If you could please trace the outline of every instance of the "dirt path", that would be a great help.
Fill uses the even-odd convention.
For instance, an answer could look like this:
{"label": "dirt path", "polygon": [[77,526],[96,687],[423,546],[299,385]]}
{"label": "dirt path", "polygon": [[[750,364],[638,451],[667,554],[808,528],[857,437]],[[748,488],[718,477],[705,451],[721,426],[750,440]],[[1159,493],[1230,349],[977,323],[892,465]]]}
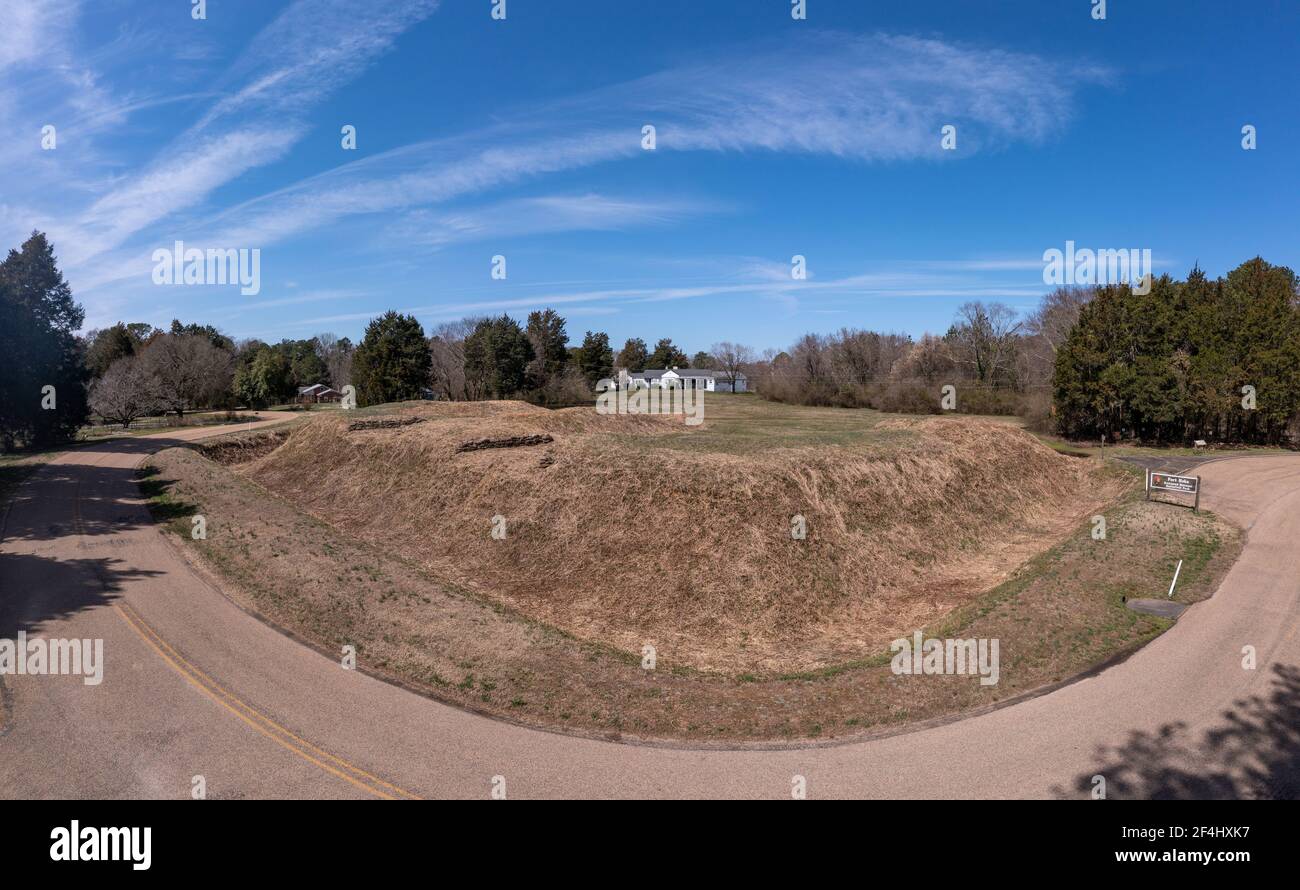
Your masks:
{"label": "dirt path", "polygon": [[[36,473],[18,493],[0,549],[0,637],[103,638],[106,674],[100,686],[86,686],[79,677],[7,676],[12,713],[0,739],[0,797],[187,797],[195,776],[204,776],[209,797],[485,797],[499,775],[511,797],[788,797],[795,773],[807,777],[809,797],[956,797],[1085,796],[1094,774],[1106,775],[1109,797],[1296,795],[1300,765],[1300,550],[1300,457],[1249,457],[1204,465],[1204,505],[1250,529],[1245,550],[1214,598],[1191,608],[1173,629],[1121,665],[1045,696],[972,719],[867,742],[795,750],[735,751],[634,747],[534,731],[456,710],[356,673],[278,634],[206,586],[150,523],[132,469],[148,452],[173,442],[230,432],[222,428],[114,441],[71,452]],[[1241,649],[1255,646],[1257,669],[1243,670]]]}

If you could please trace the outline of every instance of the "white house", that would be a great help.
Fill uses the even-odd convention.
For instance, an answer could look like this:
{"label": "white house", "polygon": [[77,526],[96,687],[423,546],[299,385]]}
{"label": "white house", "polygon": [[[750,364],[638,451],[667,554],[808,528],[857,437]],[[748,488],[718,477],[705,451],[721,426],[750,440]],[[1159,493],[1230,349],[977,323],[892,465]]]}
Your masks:
{"label": "white house", "polygon": [[[656,386],[675,386],[713,391],[733,392],[733,380],[727,372],[718,370],[687,368],[672,368],[670,369],[649,369],[628,374],[629,380],[636,381],[641,385]],[[734,385],[734,392],[747,392],[747,379],[744,373],[736,371]]]}

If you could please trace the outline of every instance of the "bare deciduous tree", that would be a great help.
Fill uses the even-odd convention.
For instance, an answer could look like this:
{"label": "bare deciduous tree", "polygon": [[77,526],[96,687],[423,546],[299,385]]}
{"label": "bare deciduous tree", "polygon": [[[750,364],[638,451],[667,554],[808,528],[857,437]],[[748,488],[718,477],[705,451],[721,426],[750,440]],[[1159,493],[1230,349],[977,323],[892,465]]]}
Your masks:
{"label": "bare deciduous tree", "polygon": [[736,391],[737,378],[754,360],[754,352],[752,348],[741,344],[724,341],[711,345],[710,353],[720,366],[720,370],[724,371],[724,380],[732,387],[732,392]]}
{"label": "bare deciduous tree", "polygon": [[1095,296],[1096,287],[1070,286],[1059,288],[1043,297],[1038,309],[1028,316],[1025,322],[1026,341],[1023,348],[1026,382],[1033,385],[1049,384],[1054,371],[1057,353],[1078,320],[1081,308]]}
{"label": "bare deciduous tree", "polygon": [[93,413],[105,421],[120,424],[126,430],[133,421],[158,409],[157,388],[156,382],[148,373],[141,358],[137,356],[121,357],[109,366],[101,378],[93,384],[90,393],[90,407]]}
{"label": "bare deciduous tree", "polygon": [[954,361],[966,369],[971,379],[982,384],[1014,383],[1019,332],[1022,326],[1012,308],[1000,303],[986,304],[976,301],[963,304],[958,311],[958,318],[946,336]]}
{"label": "bare deciduous tree", "polygon": [[429,341],[431,356],[430,388],[441,398],[452,400],[485,398],[487,394],[466,377],[464,370],[464,342],[482,319],[478,317],[468,317],[456,321],[442,323],[433,328]]}
{"label": "bare deciduous tree", "polygon": [[316,335],[317,353],[326,367],[330,380],[330,387],[340,390],[351,382],[351,367],[354,348],[348,338],[340,338],[329,332]]}
{"label": "bare deciduous tree", "polygon": [[155,382],[155,394],[163,409],[182,418],[185,411],[206,406],[230,390],[234,368],[234,357],[230,352],[213,345],[208,338],[193,334],[166,334],[153,340],[141,355],[145,371]]}
{"label": "bare deciduous tree", "polygon": [[895,363],[891,376],[897,380],[918,379],[928,384],[932,384],[953,368],[954,364],[949,353],[948,346],[944,340],[931,334],[925,334],[914,343],[904,356]]}

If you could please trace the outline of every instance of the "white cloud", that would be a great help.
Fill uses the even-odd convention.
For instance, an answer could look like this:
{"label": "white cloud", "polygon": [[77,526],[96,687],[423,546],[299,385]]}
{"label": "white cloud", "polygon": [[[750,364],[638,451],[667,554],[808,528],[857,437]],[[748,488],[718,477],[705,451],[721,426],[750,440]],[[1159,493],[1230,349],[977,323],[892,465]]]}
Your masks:
{"label": "white cloud", "polygon": [[[354,217],[380,215],[410,242],[434,245],[473,238],[660,224],[724,208],[699,201],[610,197],[594,194],[509,199],[495,193],[549,176],[618,162],[628,167],[633,188],[654,183],[654,173],[639,181],[633,165],[651,159],[640,147],[642,123],[658,128],[658,152],[774,152],[834,156],[859,164],[946,159],[1016,143],[1041,143],[1068,125],[1076,92],[1107,77],[1105,72],[1041,57],[906,37],[822,33],[780,43],[743,47],[712,59],[504,116],[491,128],[408,146],[352,162],[212,213],[204,206],[221,187],[288,154],[305,134],[304,112],[363,71],[436,6],[435,0],[395,0],[360,17],[349,0],[297,0],[260,33],[213,88],[220,96],[193,125],[136,170],[117,177],[78,213],[34,213],[26,200],[0,207],[0,224],[21,217],[20,229],[39,223],[55,236],[79,292],[148,274],[151,247],[172,240],[263,248]],[[783,296],[794,291],[784,262],[762,260],[729,283],[688,288],[628,289],[611,298],[660,300],[743,292]],[[41,21],[24,14],[0,50],[0,64],[27,64],[45,40],[68,41],[66,33],[51,34]],[[916,296],[953,292],[934,282],[813,281],[802,282],[802,294],[828,287],[911,288]],[[80,110],[83,122],[110,121],[168,98],[105,100]],[[938,132],[945,122],[958,125],[960,152],[941,152]],[[40,0],[39,7],[76,13],[73,0]],[[0,10],[26,9],[36,0],[0,0]],[[68,80],[94,89],[98,78],[87,70]],[[467,199],[489,200],[485,206],[466,206]]]}
{"label": "white cloud", "polygon": [[439,213],[423,209],[411,211],[401,222],[389,228],[384,235],[395,243],[436,247],[455,242],[573,231],[609,231],[649,225],[664,225],[688,216],[721,211],[723,207],[696,201],[647,200],[632,198],[619,198],[590,193],[577,195],[555,195],[512,200],[459,212]]}
{"label": "white cloud", "polygon": [[720,61],[679,68],[509,116],[510,124],[462,137],[412,145],[340,167],[225,211],[211,222],[222,226],[222,242],[267,244],[352,216],[439,204],[553,173],[646,156],[640,147],[642,123],[655,123],[660,151],[774,151],[824,154],[871,162],[945,157],[938,140],[943,123],[958,124],[960,155],[1011,143],[1043,141],[1067,125],[1075,91],[1108,76],[1098,69],[1068,65],[1031,55],[978,49],[906,37],[823,35],[737,52]]}
{"label": "white cloud", "polygon": [[221,118],[235,116],[243,118],[252,113],[295,114],[305,110],[357,76],[379,56],[389,50],[402,33],[434,12],[439,0],[388,0],[359,9],[354,0],[296,0],[255,38],[224,78],[224,83],[234,85],[228,95],[213,106],[196,126],[201,129]]}
{"label": "white cloud", "polygon": [[[284,156],[306,130],[298,115],[355,76],[392,45],[397,35],[435,10],[437,0],[393,0],[361,17],[347,0],[298,0],[264,29],[216,87],[227,92],[198,122],[172,141],[144,169],[118,183],[64,228],[72,234],[66,260],[82,288],[113,281],[118,273],[133,274],[140,267],[135,257],[101,260],[101,254],[119,247],[138,232],[200,204],[220,186]],[[240,125],[228,129],[227,120],[237,116]]]}
{"label": "white cloud", "polygon": [[1096,68],[1076,68],[1028,54],[973,48],[938,41],[886,35],[856,36],[822,33],[738,58],[667,72],[636,82],[631,91],[649,111],[648,119],[666,118],[659,130],[660,147],[738,151],[763,150],[827,154],[870,161],[891,161],[924,157],[938,159],[949,155],[940,147],[940,129],[945,123],[958,126],[958,155],[1015,142],[1040,142],[1061,130],[1070,116],[1075,91],[1106,76]]}
{"label": "white cloud", "polygon": [[79,4],[74,0],[0,0],[0,20],[3,24],[4,39],[0,41],[0,71],[11,66],[48,64],[52,53],[56,53],[77,14]]}

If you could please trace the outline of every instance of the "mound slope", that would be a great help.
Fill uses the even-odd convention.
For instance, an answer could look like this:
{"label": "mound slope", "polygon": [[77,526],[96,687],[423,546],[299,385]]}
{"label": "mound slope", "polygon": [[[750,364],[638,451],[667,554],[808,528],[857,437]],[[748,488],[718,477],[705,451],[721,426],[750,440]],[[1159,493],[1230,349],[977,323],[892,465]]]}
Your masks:
{"label": "mound slope", "polygon": [[[239,470],[334,527],[406,557],[505,606],[584,638],[638,653],[646,643],[656,646],[661,666],[687,666],[730,673],[804,670],[879,653],[891,640],[926,625],[989,588],[1118,493],[1125,483],[1090,463],[1058,454],[1017,429],[964,417],[884,420],[877,428],[907,434],[905,447],[872,444],[778,448],[740,455],[691,449],[680,418],[599,416],[591,408],[550,411],[510,401],[429,405],[395,411],[427,421],[393,428],[351,431],[343,415],[315,417],[268,455]],[[548,444],[457,452],[466,441],[551,436]],[[806,519],[807,538],[794,540],[790,523],[796,514]],[[505,539],[492,537],[494,515],[505,518]]]}

